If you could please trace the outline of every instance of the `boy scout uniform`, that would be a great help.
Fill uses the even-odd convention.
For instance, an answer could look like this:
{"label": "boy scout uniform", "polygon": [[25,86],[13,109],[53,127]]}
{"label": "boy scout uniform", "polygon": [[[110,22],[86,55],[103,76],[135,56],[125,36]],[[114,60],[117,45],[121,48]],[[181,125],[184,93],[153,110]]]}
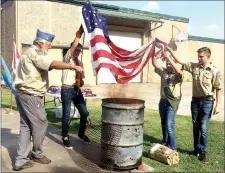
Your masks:
{"label": "boy scout uniform", "polygon": [[182,76],[180,76],[174,73],[169,74],[166,70],[167,69],[161,68],[156,68],[155,71],[161,78],[161,80],[160,95],[161,99],[168,99],[168,100],[173,108],[173,109],[176,114],[179,104],[179,102],[175,101],[180,99],[182,95],[181,91],[181,87],[183,80],[183,73],[182,71]]}
{"label": "boy scout uniform", "polygon": [[[68,70],[69,69],[66,69],[62,70],[62,76],[61,81],[63,85],[67,85],[72,86],[75,84],[76,75],[76,71]],[[71,50],[69,49],[66,54],[63,58],[63,62],[66,63],[76,65],[76,64],[73,59],[73,56],[71,54]],[[78,60],[81,67],[83,68],[83,65],[81,61],[79,60]],[[82,74],[83,79],[85,77],[84,75],[84,71]]]}
{"label": "boy scout uniform", "polygon": [[[43,158],[43,141],[46,133],[48,122],[46,117],[46,113],[42,99],[46,92],[49,86],[48,76],[48,72],[51,64],[53,60],[47,56],[47,55],[40,51],[40,49],[33,45],[26,52],[22,54],[17,70],[17,74],[15,80],[15,87],[17,90],[15,97],[17,105],[19,110],[20,116],[20,128],[19,145],[17,150],[17,154],[15,164],[16,167],[20,167],[30,160],[28,157],[27,157],[30,151],[31,135],[32,137],[33,144],[32,155],[35,158]],[[37,35],[44,34],[38,30]],[[52,34],[50,39],[53,40],[54,36]],[[44,37],[44,39],[49,40]]]}
{"label": "boy scout uniform", "polygon": [[194,63],[190,62],[191,63],[186,63],[184,66],[184,70],[188,71],[188,72],[192,73],[193,81],[193,97],[199,98],[204,97],[214,96],[216,88],[217,89],[221,89],[221,80],[220,71],[211,63],[210,63],[205,67],[198,65],[198,63]]}
{"label": "boy scout uniform", "polygon": [[[76,71],[67,70],[63,70],[62,73],[62,79],[61,77],[62,84],[61,93],[61,97],[63,108],[62,128],[62,136],[64,137],[68,136],[69,128],[69,123],[70,111],[68,108],[70,109],[71,103],[72,102],[74,103],[78,110],[80,114],[80,123],[78,135],[81,138],[83,138],[85,130],[87,117],[89,116],[89,113],[86,107],[86,104],[83,95],[80,90],[75,84],[76,80]],[[71,53],[71,49],[69,49],[66,54],[63,58],[63,62],[66,63],[76,65],[76,63]],[[82,62],[78,60],[80,66],[83,67],[83,66]],[[82,78],[84,78],[84,73],[82,73]],[[70,95],[68,98],[68,94]]]}
{"label": "boy scout uniform", "polygon": [[189,62],[184,65],[184,70],[188,71],[188,72],[192,73],[193,81],[192,89],[193,93],[192,101],[191,104],[191,108],[193,124],[194,146],[194,152],[197,153],[205,153],[207,150],[208,128],[209,118],[210,120],[213,109],[215,91],[221,89],[221,80],[220,71],[211,63],[210,63],[205,67],[202,66],[197,63],[195,63]]}

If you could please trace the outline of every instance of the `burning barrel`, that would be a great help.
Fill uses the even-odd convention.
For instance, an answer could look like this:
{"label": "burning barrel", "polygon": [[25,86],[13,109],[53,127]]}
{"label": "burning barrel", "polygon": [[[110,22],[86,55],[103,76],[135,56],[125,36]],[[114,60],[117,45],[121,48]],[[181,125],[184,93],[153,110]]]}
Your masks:
{"label": "burning barrel", "polygon": [[102,100],[102,111],[101,142],[101,167],[112,170],[115,169],[123,170],[128,169],[134,169],[138,167],[142,162],[143,133],[144,119],[144,102],[143,100],[123,98],[107,98]]}

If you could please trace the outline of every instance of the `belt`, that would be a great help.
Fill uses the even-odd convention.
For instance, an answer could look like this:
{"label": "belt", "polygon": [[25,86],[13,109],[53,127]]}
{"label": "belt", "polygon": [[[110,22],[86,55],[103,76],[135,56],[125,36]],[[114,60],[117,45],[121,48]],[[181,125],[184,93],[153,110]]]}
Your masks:
{"label": "belt", "polygon": [[16,93],[27,95],[41,98],[42,100],[43,96],[34,96],[33,94],[25,93],[24,91],[18,90],[17,89]]}
{"label": "belt", "polygon": [[209,100],[213,101],[216,100],[212,97],[214,96],[207,96],[203,97],[192,97],[192,100],[200,101],[203,100]]}
{"label": "belt", "polygon": [[62,87],[67,88],[79,89],[77,85],[76,84],[72,85],[62,84]]}
{"label": "belt", "polygon": [[72,85],[62,84],[62,87],[69,88],[74,88],[74,85]]}

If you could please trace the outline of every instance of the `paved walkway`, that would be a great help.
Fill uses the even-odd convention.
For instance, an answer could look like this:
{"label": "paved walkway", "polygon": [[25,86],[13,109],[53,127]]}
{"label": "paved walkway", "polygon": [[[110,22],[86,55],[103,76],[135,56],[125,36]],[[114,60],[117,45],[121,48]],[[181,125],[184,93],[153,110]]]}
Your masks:
{"label": "paved walkway", "polygon": [[[45,153],[52,161],[50,164],[46,165],[35,163],[35,166],[31,168],[23,170],[25,172],[88,172],[96,169],[96,172],[100,172],[100,168],[94,163],[87,158],[84,151],[91,153],[90,151],[100,151],[93,148],[95,144],[87,145],[84,142],[73,135],[71,135],[71,142],[76,150],[66,150],[62,145],[60,134],[60,130],[54,127],[49,126],[47,134],[44,141],[44,149]],[[12,164],[14,163],[14,159],[16,155],[16,151],[18,143],[19,125],[19,115],[16,111],[11,115],[5,114],[5,109],[1,109],[2,126],[1,131],[1,147],[2,155],[1,153],[2,165],[2,172],[12,172]]]}
{"label": "paved walkway", "polygon": [[[158,110],[158,104],[160,97],[160,85],[158,84],[147,83],[145,84],[131,83],[133,84],[118,85],[120,84],[103,85],[99,85],[94,87],[90,87],[93,91],[98,96],[102,98],[107,97],[122,97],[137,98],[145,100],[145,105],[147,109],[153,109]],[[186,82],[182,84],[182,97],[180,105],[178,110],[178,114],[190,116],[191,114],[190,106],[192,94],[192,83],[190,82]],[[222,90],[222,96],[221,104],[220,113],[212,116],[212,120],[220,121],[224,121],[224,90]]]}

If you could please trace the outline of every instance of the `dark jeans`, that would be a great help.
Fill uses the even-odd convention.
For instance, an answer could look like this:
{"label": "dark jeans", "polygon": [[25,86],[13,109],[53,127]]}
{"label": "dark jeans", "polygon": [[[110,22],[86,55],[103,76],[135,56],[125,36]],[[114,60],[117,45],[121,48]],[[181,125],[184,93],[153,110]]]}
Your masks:
{"label": "dark jeans", "polygon": [[69,131],[70,109],[71,111],[71,102],[73,102],[80,114],[80,123],[78,135],[81,138],[83,138],[86,126],[86,121],[89,114],[88,110],[87,110],[85,101],[80,89],[76,88],[70,88],[62,87],[61,90],[61,96],[63,113],[62,120],[62,136],[67,136]]}
{"label": "dark jeans", "polygon": [[208,132],[208,128],[209,120],[210,120],[213,108],[214,101],[210,100],[192,100],[191,104],[191,108],[193,125],[194,146],[194,150],[201,153],[207,151]]}
{"label": "dark jeans", "polygon": [[177,150],[176,145],[175,125],[175,113],[173,109],[167,99],[160,99],[159,107],[159,111],[161,119],[162,131],[163,135],[162,144],[167,146],[173,150]]}

